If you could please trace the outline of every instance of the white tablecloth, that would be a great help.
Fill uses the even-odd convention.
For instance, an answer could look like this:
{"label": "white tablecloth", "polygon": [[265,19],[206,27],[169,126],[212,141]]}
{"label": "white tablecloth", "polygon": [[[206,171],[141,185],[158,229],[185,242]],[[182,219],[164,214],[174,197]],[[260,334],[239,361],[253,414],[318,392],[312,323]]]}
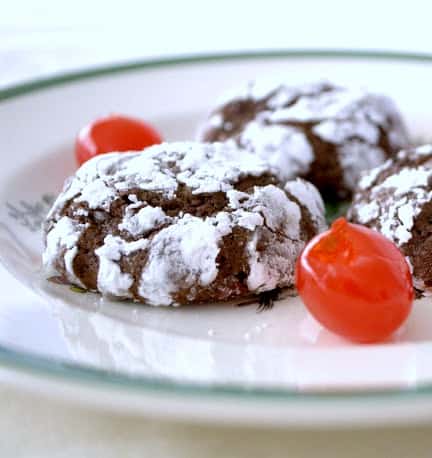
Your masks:
{"label": "white tablecloth", "polygon": [[[126,0],[119,2],[77,0],[67,3],[44,0],[29,2],[16,0],[2,4],[0,15],[0,87],[22,80],[86,66],[141,57],[228,50],[275,48],[373,48],[432,52],[432,43],[429,36],[431,11],[429,1],[410,1],[400,7],[394,2],[379,2],[368,0],[353,3],[343,1],[309,2],[265,1],[257,8],[250,2],[220,0],[211,3],[188,0],[180,2],[145,2]],[[259,431],[247,429],[179,424],[107,414],[42,398],[2,385],[0,379],[0,457],[133,457],[137,456],[201,458],[212,457],[344,457],[430,457],[432,448],[432,427],[378,430],[319,432]],[[2,300],[13,301],[19,285],[0,269],[0,284],[8,283],[8,289],[2,288]]]}

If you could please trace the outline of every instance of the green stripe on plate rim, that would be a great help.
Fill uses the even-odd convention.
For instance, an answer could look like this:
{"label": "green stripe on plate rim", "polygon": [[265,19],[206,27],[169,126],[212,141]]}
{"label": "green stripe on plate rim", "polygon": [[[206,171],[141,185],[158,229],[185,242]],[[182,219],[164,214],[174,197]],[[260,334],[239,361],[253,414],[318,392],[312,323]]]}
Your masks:
{"label": "green stripe on plate rim", "polygon": [[[430,396],[432,392],[432,385],[401,389],[394,388],[383,391],[342,391],[315,393],[300,392],[295,390],[274,388],[256,388],[238,385],[203,385],[171,381],[164,379],[137,377],[52,359],[37,355],[20,351],[0,345],[0,364],[7,368],[36,376],[42,376],[59,381],[64,380],[83,383],[90,386],[102,385],[111,388],[151,392],[161,392],[172,395],[207,396],[215,397],[224,396],[238,397],[242,399],[248,399],[326,402],[360,400],[388,400],[407,397]],[[95,67],[83,70],[59,74],[53,77],[36,79],[0,89],[0,101],[4,101],[30,93],[77,81],[133,71],[194,64],[242,60],[282,58],[287,59],[329,58],[362,60],[369,59],[401,62],[432,63],[432,55],[418,53],[362,50],[342,50],[297,49],[289,50],[252,51],[216,54],[202,54],[156,59],[148,59],[126,63]]]}
{"label": "green stripe on plate rim", "polygon": [[7,87],[0,90],[0,101],[5,100],[39,90],[86,79],[140,70],[191,64],[256,59],[284,58],[289,59],[306,59],[310,58],[367,59],[375,60],[415,62],[419,63],[432,62],[432,54],[401,52],[358,50],[354,51],[344,50],[294,49],[296,50],[282,50],[252,51],[212,54],[201,54],[140,60],[125,63],[94,67],[83,70],[67,72],[51,77],[35,79]]}

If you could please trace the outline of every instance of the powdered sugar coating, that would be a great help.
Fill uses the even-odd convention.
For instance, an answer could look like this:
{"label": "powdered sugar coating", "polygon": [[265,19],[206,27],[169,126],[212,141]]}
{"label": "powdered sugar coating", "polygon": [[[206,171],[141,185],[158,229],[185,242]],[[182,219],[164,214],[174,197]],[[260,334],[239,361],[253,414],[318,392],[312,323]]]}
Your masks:
{"label": "powdered sugar coating", "polygon": [[413,167],[402,168],[391,174],[378,184],[370,185],[376,181],[378,176],[390,171],[394,165],[394,161],[389,161],[386,167],[379,167],[378,172],[373,169],[370,173],[373,179],[366,177],[361,182],[350,213],[355,215],[358,222],[362,224],[372,224],[385,236],[400,246],[410,240],[415,218],[420,212],[424,204],[432,199],[432,191],[428,183],[432,176],[432,169],[420,165]]}
{"label": "powdered sugar coating", "polygon": [[133,277],[127,273],[123,273],[118,263],[123,256],[128,255],[138,250],[142,250],[148,247],[148,240],[142,239],[132,242],[127,242],[119,237],[108,235],[104,240],[104,244],[94,252],[98,257],[99,261],[98,278],[98,289],[106,295],[129,298],[132,297],[129,290],[133,283]]}
{"label": "powdered sugar coating", "polygon": [[354,190],[361,177],[362,172],[380,165],[385,161],[385,155],[382,149],[376,146],[373,146],[362,141],[356,139],[350,140],[339,146],[338,150],[339,154],[339,162],[344,172],[344,180],[345,184],[349,189]]}
{"label": "powdered sugar coating", "polygon": [[56,275],[58,268],[56,264],[58,261],[58,254],[62,253],[65,269],[67,279],[72,283],[82,286],[80,281],[76,276],[72,267],[73,260],[77,252],[76,245],[81,235],[87,226],[79,223],[64,215],[57,221],[55,226],[48,232],[46,239],[46,247],[42,257],[43,262],[47,277]]}
{"label": "powdered sugar coating", "polygon": [[310,183],[304,180],[297,178],[296,180],[288,181],[286,184],[284,189],[296,198],[301,204],[307,208],[319,232],[326,230],[326,225],[321,216],[325,213],[324,203],[320,194],[316,188]]}
{"label": "powdered sugar coating", "polygon": [[254,121],[248,124],[240,136],[240,142],[243,147],[249,150],[258,151],[261,157],[267,158],[270,164],[277,170],[288,171],[282,175],[283,179],[290,179],[307,173],[314,158],[313,150],[306,137],[299,129],[278,125],[263,125],[258,122]]}
{"label": "powdered sugar coating", "polygon": [[[213,192],[230,190],[232,182],[237,180],[242,176],[250,175],[257,176],[270,170],[268,163],[250,152],[239,154],[236,145],[221,144],[200,144],[192,142],[181,142],[177,143],[165,143],[147,148],[145,154],[129,153],[113,153],[97,156],[83,164],[72,180],[67,182],[63,193],[59,195],[48,217],[54,214],[68,201],[72,199],[76,202],[87,202],[92,209],[107,209],[119,191],[135,188],[143,190],[159,192],[168,197],[173,196],[180,181],[186,185],[195,193]],[[176,171],[169,165],[175,163]]]}
{"label": "powdered sugar coating", "polygon": [[361,189],[365,189],[370,187],[375,181],[382,171],[388,169],[392,163],[393,162],[389,159],[384,163],[370,170],[363,173],[358,184],[358,188]]}
{"label": "powdered sugar coating", "polygon": [[[82,252],[77,247],[95,243],[94,253],[97,260],[97,283],[94,288],[105,295],[134,299],[153,305],[174,305],[180,302],[194,302],[201,292],[214,290],[225,299],[230,297],[230,286],[223,287],[224,280],[218,277],[221,267],[219,259],[226,237],[242,231],[240,236],[248,241],[240,252],[248,266],[243,288],[251,295],[277,287],[293,287],[294,262],[308,238],[301,228],[302,213],[298,201],[304,200],[308,218],[312,221],[316,232],[325,227],[322,203],[317,203],[318,193],[314,187],[299,180],[294,186],[301,190],[293,201],[281,188],[271,184],[251,188],[246,192],[235,188],[242,179],[274,180],[271,176],[271,166],[252,152],[241,151],[233,145],[176,143],[149,148],[141,153],[114,153],[96,158],[83,165],[58,198],[51,211],[46,226],[46,246],[43,260],[50,276],[64,274],[55,267],[57,261],[62,258],[62,246],[70,250],[68,281],[75,283],[74,256]],[[201,216],[200,205],[218,195],[216,208],[207,210],[208,214]],[[115,223],[108,232],[100,232],[111,220]],[[181,196],[188,196],[183,211],[179,204]],[[87,202],[83,197],[89,194],[89,188],[93,191]],[[89,226],[92,235],[85,236],[85,231]],[[163,208],[155,202],[165,202]],[[68,218],[65,228],[63,218]]]}
{"label": "powdered sugar coating", "polygon": [[154,228],[169,222],[170,218],[166,215],[162,209],[158,207],[146,206],[140,209],[137,213],[133,213],[132,211],[138,205],[143,205],[140,203],[135,203],[127,208],[121,224],[118,226],[120,230],[124,230],[135,236],[143,235],[150,231]]}
{"label": "powdered sugar coating", "polygon": [[[263,84],[251,81],[236,93],[231,92],[230,97],[210,116],[208,125],[200,130],[199,139],[215,141],[228,139],[268,160],[276,168],[280,178],[286,180],[300,176],[315,182],[315,175],[320,175],[316,182],[325,192],[328,183],[321,184],[323,166],[335,160],[338,164],[329,174],[329,181],[343,181],[338,185],[332,182],[329,186],[338,187],[341,197],[349,196],[355,188],[362,171],[371,169],[384,162],[386,158],[407,145],[407,134],[400,115],[393,101],[387,97],[370,93],[362,89],[337,87],[324,82],[295,86],[268,81]],[[341,177],[337,179],[334,175],[336,167],[341,169]]]}
{"label": "powdered sugar coating", "polygon": [[414,149],[400,151],[395,158],[372,170],[362,178],[349,213],[349,219],[377,230],[401,248],[408,258],[413,266],[415,283],[419,289],[424,290],[426,287],[422,278],[419,267],[422,263],[421,255],[428,256],[424,250],[418,248],[419,244],[427,244],[427,235],[431,229],[424,227],[425,221],[414,231],[419,218],[432,201],[432,147],[428,145]]}
{"label": "powdered sugar coating", "polygon": [[258,250],[257,246],[260,241],[259,233],[254,234],[247,247],[250,261],[250,271],[247,281],[249,290],[259,292],[276,288],[278,284],[277,278],[283,278],[285,284],[294,285],[294,270],[296,259],[305,245],[300,236],[301,211],[298,204],[289,200],[282,190],[273,186],[267,186],[260,189],[256,188],[253,196],[247,206],[254,212],[258,212],[263,216],[264,224],[260,226],[273,233],[281,230],[284,240],[275,239],[272,244],[268,246],[267,250]]}
{"label": "powdered sugar coating", "polygon": [[189,288],[194,285],[199,286],[206,286],[215,280],[218,271],[216,261],[219,250],[219,243],[224,233],[217,228],[210,220],[204,220],[190,215],[186,215],[174,224],[160,231],[151,241],[149,248],[149,258],[142,272],[139,287],[139,293],[150,305],[171,305],[173,301],[172,294],[176,292],[180,287]]}

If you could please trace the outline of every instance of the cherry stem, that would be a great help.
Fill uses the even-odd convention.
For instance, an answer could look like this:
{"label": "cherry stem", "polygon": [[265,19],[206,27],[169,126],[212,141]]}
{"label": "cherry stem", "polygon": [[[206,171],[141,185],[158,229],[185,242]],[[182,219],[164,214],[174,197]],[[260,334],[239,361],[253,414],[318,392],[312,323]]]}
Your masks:
{"label": "cherry stem", "polygon": [[332,223],[331,227],[332,231],[339,232],[346,228],[348,224],[347,219],[346,221],[345,217],[339,217]]}

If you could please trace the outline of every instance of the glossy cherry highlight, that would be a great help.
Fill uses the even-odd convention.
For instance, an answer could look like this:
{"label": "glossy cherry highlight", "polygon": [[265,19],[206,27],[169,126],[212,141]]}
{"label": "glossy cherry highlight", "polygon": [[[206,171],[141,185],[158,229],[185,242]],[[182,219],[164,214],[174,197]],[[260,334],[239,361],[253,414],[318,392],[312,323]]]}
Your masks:
{"label": "glossy cherry highlight", "polygon": [[362,226],[348,223],[344,218],[339,218],[333,224],[330,229],[311,240],[298,259],[296,267],[296,283],[298,291],[304,303],[312,315],[324,326],[335,333],[356,342],[373,342],[386,339],[397,330],[406,319],[411,311],[414,294],[410,269],[404,257],[394,244],[377,232]]}

